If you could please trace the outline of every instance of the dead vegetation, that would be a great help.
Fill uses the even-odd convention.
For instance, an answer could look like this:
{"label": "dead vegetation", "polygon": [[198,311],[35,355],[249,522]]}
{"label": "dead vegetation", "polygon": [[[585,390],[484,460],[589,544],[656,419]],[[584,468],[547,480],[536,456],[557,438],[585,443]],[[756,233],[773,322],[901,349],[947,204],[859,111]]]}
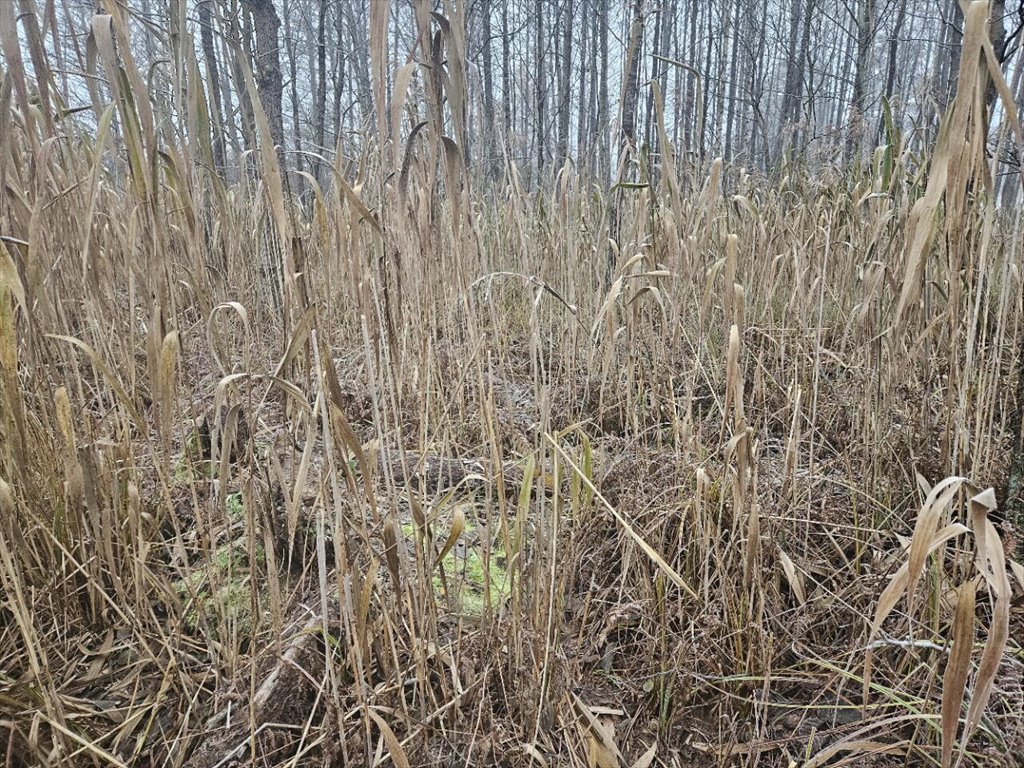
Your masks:
{"label": "dead vegetation", "polygon": [[[1023,572],[998,503],[1010,466],[1021,348],[1021,217],[990,206],[983,126],[976,112],[987,40],[969,25],[960,91],[927,170],[906,152],[895,129],[871,162],[841,177],[813,178],[797,167],[769,181],[714,163],[701,178],[677,177],[667,156],[647,184],[620,190],[612,233],[611,204],[568,166],[549,187],[525,192],[512,166],[491,198],[474,197],[465,168],[438,170],[426,145],[409,145],[396,186],[388,154],[372,151],[334,167],[335,183],[302,201],[285,194],[274,151],[264,151],[262,175],[229,189],[204,169],[202,151],[159,138],[138,73],[104,34],[97,37],[107,78],[127,91],[88,129],[68,116],[48,133],[13,69],[0,92],[0,510],[0,739],[4,765],[591,765],[1019,765],[1024,746]],[[465,579],[477,579],[475,608],[453,597]],[[125,34],[116,13],[95,28]]]}

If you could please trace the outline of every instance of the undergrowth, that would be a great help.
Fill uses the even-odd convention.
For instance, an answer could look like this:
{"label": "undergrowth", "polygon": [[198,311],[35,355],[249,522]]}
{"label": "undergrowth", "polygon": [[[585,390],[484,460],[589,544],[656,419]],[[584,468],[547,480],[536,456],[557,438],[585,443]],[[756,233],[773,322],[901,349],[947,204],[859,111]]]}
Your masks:
{"label": "undergrowth", "polygon": [[894,127],[873,157],[847,173],[814,174],[794,163],[767,179],[713,162],[695,175],[676,171],[670,154],[636,156],[638,183],[608,193],[569,166],[538,189],[525,189],[514,166],[482,194],[466,169],[434,164],[441,135],[407,148],[399,182],[388,154],[367,146],[356,163],[335,162],[331,183],[292,195],[275,151],[263,149],[260,172],[230,187],[207,170],[202,151],[160,135],[132,61],[101,51],[123,93],[91,123],[66,115],[52,129],[5,85],[0,130],[0,583],[0,735],[5,765],[222,765],[232,757],[263,765],[792,765],[1015,764],[1024,753],[1021,567],[1013,560],[1013,522],[1002,517],[1019,407],[1013,385],[1021,364],[1021,214],[991,205],[981,115],[984,43],[969,14],[959,92],[930,159],[911,157]]}

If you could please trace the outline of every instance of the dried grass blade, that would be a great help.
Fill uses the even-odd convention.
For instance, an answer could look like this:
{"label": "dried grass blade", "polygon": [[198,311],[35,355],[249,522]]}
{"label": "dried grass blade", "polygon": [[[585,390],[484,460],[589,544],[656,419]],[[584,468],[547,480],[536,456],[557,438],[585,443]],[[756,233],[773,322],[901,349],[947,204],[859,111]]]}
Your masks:
{"label": "dried grass blade", "polygon": [[992,604],[992,617],[987,640],[980,659],[971,702],[965,723],[958,763],[963,759],[968,741],[979,723],[990,698],[1000,662],[1007,645],[1009,631],[1011,588],[1006,567],[1005,553],[999,533],[989,518],[989,513],[995,509],[995,497],[992,489],[973,495],[970,501],[971,513],[977,548],[977,565],[987,583]]}
{"label": "dried grass blade", "polygon": [[927,557],[934,547],[935,533],[942,515],[947,509],[966,479],[959,477],[949,477],[937,484],[931,491],[918,515],[912,537],[908,563],[907,595],[908,601],[908,612],[912,611],[913,595]]}
{"label": "dried grass blade", "polygon": [[408,93],[408,89],[416,70],[418,66],[416,62],[411,62],[400,67],[395,75],[392,97],[391,118],[391,137],[393,154],[392,161],[396,172],[400,167],[400,145],[399,138],[401,129],[402,115]]}
{"label": "dried grass blade", "polygon": [[974,637],[976,579],[960,585],[957,591],[957,599],[952,631],[952,648],[946,666],[943,677],[941,712],[941,762],[942,768],[950,768],[969,669]]}
{"label": "dried grass blade", "polygon": [[410,763],[408,758],[394,732],[388,724],[375,712],[373,708],[369,707],[365,710],[370,718],[375,722],[379,729],[387,747],[391,758],[394,762],[397,768],[410,768]]}
{"label": "dried grass blade", "polygon": [[449,534],[441,550],[436,557],[433,566],[434,569],[442,562],[444,558],[453,548],[461,536],[465,529],[465,514],[461,505],[457,505],[454,511],[452,522]]}
{"label": "dried grass blade", "polygon": [[806,596],[802,574],[798,573],[792,560],[786,552],[780,548],[778,550],[780,561],[789,584],[800,605],[806,602]]}

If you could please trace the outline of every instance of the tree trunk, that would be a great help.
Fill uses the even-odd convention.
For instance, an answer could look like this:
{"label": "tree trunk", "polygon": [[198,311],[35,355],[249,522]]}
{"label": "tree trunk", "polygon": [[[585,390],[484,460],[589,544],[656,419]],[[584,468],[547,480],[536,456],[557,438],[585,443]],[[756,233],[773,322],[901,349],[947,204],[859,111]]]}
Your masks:
{"label": "tree trunk", "polygon": [[[348,18],[349,48],[352,60],[352,69],[356,83],[356,89],[362,119],[366,121],[371,120],[373,115],[372,88],[370,80],[369,63],[370,58],[368,13],[360,13],[363,22],[359,24],[352,4],[358,0],[343,0]],[[361,11],[365,10],[361,2]],[[378,0],[368,0],[373,3]]]}
{"label": "tree trunk", "polygon": [[[831,109],[831,113],[826,111],[825,125],[837,128],[843,125],[852,99],[852,88],[849,96],[846,91],[847,84],[852,84],[855,68],[854,64],[856,57],[856,30],[846,30],[841,55],[833,57],[825,63],[824,75],[822,79],[823,86],[827,88],[826,110]],[[831,75],[829,87],[824,85],[825,81]],[[845,144],[840,144],[840,149],[844,148]]]}
{"label": "tree trunk", "polygon": [[283,147],[284,139],[282,104],[283,81],[280,62],[278,33],[281,25],[272,0],[244,0],[252,16],[256,47],[256,83],[260,101],[268,121],[272,141],[276,147]]}
{"label": "tree trunk", "polygon": [[[685,143],[688,149],[696,153],[697,161],[702,163],[703,155],[703,136],[697,135],[697,111],[696,98],[698,83],[696,75],[691,71],[687,76],[684,124]],[[697,62],[697,52],[698,8],[696,4],[687,5],[690,19],[688,46],[689,52],[687,61],[696,73]]]}
{"label": "tree trunk", "polygon": [[[291,165],[298,170],[302,170],[304,165],[302,153],[303,149],[301,130],[299,100],[297,86],[297,58],[295,48],[294,31],[292,25],[292,12],[291,0],[284,0],[283,6],[285,33],[285,47],[288,57],[289,76],[290,80],[289,87],[290,94],[293,143],[296,152],[294,161]],[[303,186],[303,177],[299,176],[294,179],[296,191],[301,194]]]}
{"label": "tree trunk", "polygon": [[740,36],[741,25],[740,10],[740,0],[736,0],[734,4],[734,17],[731,22],[733,31],[731,37],[731,52],[729,70],[728,98],[729,102],[727,119],[724,157],[728,161],[732,161],[733,149],[734,124],[736,120],[737,82],[738,77],[737,68],[740,57],[738,44]]}
{"label": "tree trunk", "polygon": [[714,140],[716,153],[721,154],[723,150],[725,102],[729,79],[728,74],[728,44],[731,34],[731,14],[728,3],[724,3],[724,8],[719,9],[722,16],[722,22],[720,36],[721,42],[718,49],[717,74],[716,72],[717,86],[715,104],[715,133]]}
{"label": "tree trunk", "polygon": [[566,161],[568,153],[571,101],[572,41],[573,31],[573,9],[572,0],[567,0],[563,9],[562,22],[562,43],[560,77],[560,97],[558,115],[558,158],[556,168],[560,168]]}
{"label": "tree trunk", "polygon": [[200,36],[209,87],[208,97],[211,123],[213,159],[218,173],[223,173],[226,160],[225,139],[225,120],[221,110],[221,86],[213,36],[211,0],[201,0],[197,7],[200,29]]}
{"label": "tree trunk", "polygon": [[[748,12],[752,18],[756,18],[756,26],[752,26],[750,42],[750,83],[749,88],[751,113],[750,122],[749,152],[752,163],[759,165],[763,168],[767,168],[767,156],[759,157],[759,129],[764,139],[763,155],[768,154],[767,137],[763,108],[764,84],[766,75],[765,68],[764,47],[758,43],[766,39],[767,31],[767,8],[754,0],[749,3]],[[756,59],[753,54],[755,48],[758,52]]]}
{"label": "tree trunk", "polygon": [[[234,91],[237,96],[241,118],[242,136],[242,144],[246,150],[256,149],[256,133],[253,107],[246,89],[240,50],[237,46],[227,54],[231,65],[231,72],[234,85]],[[248,25],[244,26],[238,23],[241,13],[238,4],[238,0],[232,0],[231,10],[225,16],[229,19],[228,30],[228,38],[235,41],[241,41],[247,53],[251,53],[249,42]]]}
{"label": "tree trunk", "polygon": [[[900,35],[907,16],[907,0],[900,0],[893,25],[893,29],[889,40],[885,83],[883,92],[892,110],[893,108],[897,70],[897,60]],[[884,116],[880,114],[878,124],[877,135],[881,141],[884,131]]]}
{"label": "tree trunk", "polygon": [[[654,94],[652,88],[646,87],[645,92],[645,99],[643,129],[644,142],[647,146],[652,148],[654,153],[658,152],[653,139],[654,119],[653,115],[654,109]],[[655,21],[650,46],[653,53],[664,55],[664,53],[660,45],[664,20],[665,8],[660,8],[654,15]],[[663,62],[658,62],[655,68],[664,66]],[[659,78],[659,88],[661,86]]]}
{"label": "tree trunk", "polygon": [[582,37],[580,43],[580,91],[578,100],[576,142],[577,164],[579,164],[585,152],[585,148],[587,132],[587,118],[589,111],[589,101],[592,96],[588,92],[588,77],[594,68],[595,63],[592,59],[588,62],[588,50],[593,57],[592,44],[590,34],[591,29],[589,0],[582,0],[580,9],[581,29]]}
{"label": "tree trunk", "polygon": [[875,31],[875,0],[860,0],[857,28],[856,62],[853,81],[853,92],[851,102],[851,112],[847,135],[846,156],[847,162],[851,161],[858,151],[865,135],[867,86],[870,64],[871,52]]}
{"label": "tree trunk", "polygon": [[[154,36],[151,31],[143,27],[143,38],[146,66],[150,68],[157,59],[154,43]],[[141,0],[141,11],[143,16],[151,23],[155,21],[151,6],[151,0]],[[171,18],[175,17],[177,13],[173,6],[175,0],[171,0],[170,13]]]}
{"label": "tree trunk", "polygon": [[[672,43],[676,36],[678,20],[678,9],[673,5],[667,5],[662,11],[664,16],[658,50],[660,54],[666,57],[673,57]],[[668,105],[670,84],[669,67],[664,61],[660,65],[661,70],[659,80],[662,99],[662,119],[666,137],[672,136],[671,141],[677,141],[677,133],[669,123]],[[664,153],[665,149],[658,144],[658,154]],[[674,74],[678,75],[678,68],[673,67]],[[659,137],[660,133],[655,130],[654,137]]]}
{"label": "tree trunk", "polygon": [[[327,100],[326,30],[326,20],[328,0],[319,0],[318,6],[317,29],[317,49],[315,78],[316,82],[316,92],[314,108],[314,139],[317,153],[326,154],[325,139],[325,131]],[[318,183],[323,184],[321,163],[317,162],[316,167],[316,176]]]}
{"label": "tree trunk", "polygon": [[642,15],[643,5],[642,0],[633,0],[631,21],[624,76],[621,123],[623,145],[636,146],[636,108],[638,93],[641,50],[643,42],[643,19]]}
{"label": "tree trunk", "polygon": [[[800,46],[793,91],[793,96],[790,107],[790,112],[786,119],[796,122],[800,121],[805,81],[805,69],[808,59],[810,44],[812,19],[815,5],[814,0],[807,0]],[[799,131],[795,131],[793,137],[793,146],[797,145],[799,141]]]}
{"label": "tree trunk", "polygon": [[510,47],[511,35],[508,12],[509,2],[501,2],[502,44],[502,90],[503,124],[506,128],[506,140],[507,138],[507,129],[514,119],[511,101],[513,90],[510,63]]}
{"label": "tree trunk", "polygon": [[780,112],[779,137],[779,146],[777,151],[781,153],[786,127],[794,111],[794,104],[797,100],[797,84],[800,79],[803,63],[799,56],[798,49],[800,41],[800,25],[802,5],[802,0],[794,0],[791,11],[788,44],[786,60],[786,72],[784,88]]}
{"label": "tree trunk", "polygon": [[[990,4],[989,25],[989,35],[997,61],[1002,65],[1006,57],[1006,51],[1008,43],[1006,30],[1003,21],[1005,14],[1005,0],[992,0]],[[989,81],[986,90],[986,117],[990,118],[997,93],[994,81],[991,76],[987,76]],[[983,61],[982,66],[984,72],[989,73]],[[1024,2],[1021,7],[1024,14]]]}
{"label": "tree trunk", "polygon": [[609,110],[608,73],[609,55],[608,36],[609,14],[609,0],[600,0],[601,22],[599,26],[600,62],[597,120],[595,126],[595,138],[598,149],[598,174],[602,181],[606,183],[610,177],[610,152],[608,144]]}
{"label": "tree trunk", "polygon": [[[341,135],[343,119],[341,101],[344,90],[346,72],[345,63],[345,56],[338,46],[331,46],[335,57],[332,96],[333,105],[334,131],[332,144],[337,145]],[[339,41],[344,39],[344,28],[343,19],[340,8],[334,2],[334,39]]]}
{"label": "tree trunk", "polygon": [[483,39],[482,48],[482,54],[483,84],[484,88],[483,99],[484,123],[483,130],[484,135],[482,157],[484,174],[488,177],[493,176],[495,154],[494,127],[495,115],[493,66],[492,55],[491,0],[482,0],[481,6]]}
{"label": "tree trunk", "polygon": [[958,0],[950,0],[944,20],[944,32],[941,45],[937,53],[937,101],[939,109],[939,117],[946,112],[955,92],[962,51],[964,18]]}
{"label": "tree trunk", "polygon": [[[702,70],[707,86],[705,90],[700,117],[700,134],[698,138],[702,153],[707,149],[707,129],[712,101],[712,80],[710,76],[712,60],[713,46],[711,42],[713,38],[713,19],[712,8],[704,5],[707,17],[706,38],[704,65]],[[721,84],[715,84],[717,90]]]}
{"label": "tree trunk", "polygon": [[544,170],[546,134],[546,110],[544,52],[545,39],[543,17],[544,4],[542,0],[535,0],[534,6],[536,67],[535,76],[535,150],[538,176],[538,180],[542,175]]}

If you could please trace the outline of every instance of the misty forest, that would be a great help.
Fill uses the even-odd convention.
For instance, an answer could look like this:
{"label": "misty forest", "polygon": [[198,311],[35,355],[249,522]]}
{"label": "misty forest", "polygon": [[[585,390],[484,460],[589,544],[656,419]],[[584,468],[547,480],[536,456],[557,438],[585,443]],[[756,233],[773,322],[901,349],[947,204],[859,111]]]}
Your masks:
{"label": "misty forest", "polygon": [[0,0],[0,765],[7,767],[445,766],[624,768],[1024,767],[1024,0]]}

